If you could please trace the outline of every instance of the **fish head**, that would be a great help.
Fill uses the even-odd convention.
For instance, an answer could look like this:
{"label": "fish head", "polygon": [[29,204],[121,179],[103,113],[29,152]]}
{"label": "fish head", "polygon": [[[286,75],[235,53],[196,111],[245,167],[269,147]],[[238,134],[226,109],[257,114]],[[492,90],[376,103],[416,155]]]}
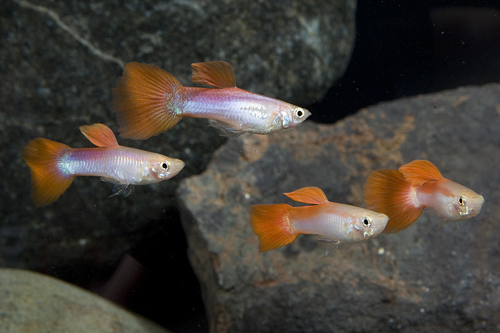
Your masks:
{"label": "fish head", "polygon": [[288,103],[284,103],[283,107],[281,109],[280,114],[281,124],[281,128],[285,129],[290,128],[296,126],[306,120],[312,113],[306,109]]}
{"label": "fish head", "polygon": [[464,186],[448,180],[441,185],[442,190],[440,194],[440,198],[439,200],[444,202],[433,207],[439,216],[447,220],[454,221],[464,221],[479,214],[481,210],[484,200],[483,196]]}
{"label": "fish head", "polygon": [[158,182],[172,178],[176,175],[184,168],[185,164],[182,160],[177,159],[158,154],[156,158],[149,163],[149,177],[151,180],[151,182]]}
{"label": "fish head", "polygon": [[353,242],[357,241],[361,241],[379,235],[385,228],[388,222],[389,218],[387,215],[366,209],[360,208],[352,217],[350,224],[348,235]]}

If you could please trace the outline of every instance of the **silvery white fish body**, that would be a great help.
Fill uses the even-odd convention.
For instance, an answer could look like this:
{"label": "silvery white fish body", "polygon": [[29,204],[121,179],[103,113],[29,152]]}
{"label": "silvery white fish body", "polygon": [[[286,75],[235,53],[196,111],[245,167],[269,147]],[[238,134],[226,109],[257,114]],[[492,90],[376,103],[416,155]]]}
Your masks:
{"label": "silvery white fish body", "polygon": [[120,126],[119,131],[122,137],[136,139],[145,139],[164,132],[172,127],[184,117],[207,118],[213,126],[220,128],[226,135],[235,136],[245,133],[267,134],[296,126],[304,121],[311,113],[306,109],[278,100],[237,88],[233,68],[229,63],[222,61],[213,61],[192,64],[193,71],[192,82],[213,86],[214,88],[185,87],[172,75],[156,66],[133,62],[125,65],[123,75],[118,81],[113,91],[113,109],[116,114]]}

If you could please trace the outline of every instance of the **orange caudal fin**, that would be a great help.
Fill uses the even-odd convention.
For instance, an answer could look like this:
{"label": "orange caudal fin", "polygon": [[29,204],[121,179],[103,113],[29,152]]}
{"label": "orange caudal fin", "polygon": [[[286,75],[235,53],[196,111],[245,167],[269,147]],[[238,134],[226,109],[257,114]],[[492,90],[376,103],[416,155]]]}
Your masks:
{"label": "orange caudal fin", "polygon": [[430,162],[426,160],[415,160],[400,167],[399,170],[407,181],[414,186],[419,186],[426,182],[431,181],[435,181],[443,178],[443,177],[439,170]]}
{"label": "orange caudal fin", "polygon": [[255,205],[250,208],[250,222],[253,232],[258,236],[260,243],[260,252],[263,252],[275,249],[293,242],[297,236],[293,231],[288,217],[289,211],[294,208],[286,204],[275,204],[273,205]]}
{"label": "orange caudal fin", "polygon": [[166,131],[175,125],[181,118],[177,103],[179,103],[178,96],[182,89],[182,84],[173,76],[167,72],[156,66],[134,62],[125,64],[123,76],[118,79],[116,87],[113,90],[113,110],[116,114],[119,125],[119,132],[122,137],[140,140],[147,139]]}
{"label": "orange caudal fin", "polygon": [[66,145],[50,140],[42,138],[37,138],[29,143],[24,149],[22,156],[30,169],[31,173],[31,186],[32,190],[31,195],[32,200],[35,206],[39,207],[47,205],[58,199],[61,194],[70,186],[75,176],[66,176],[59,171],[58,166],[58,157],[63,151],[71,148]]}
{"label": "orange caudal fin", "polygon": [[413,202],[412,195],[414,195],[413,191],[413,187],[403,176],[398,170],[393,170],[384,169],[371,172],[365,184],[364,193],[364,199],[368,208],[377,212],[385,214],[389,216],[389,220],[383,233],[395,233],[405,229],[411,225],[420,215],[423,211],[423,207],[416,207]]}
{"label": "orange caudal fin", "polygon": [[312,204],[319,204],[324,203],[329,201],[326,196],[322,190],[316,187],[305,187],[295,191],[284,194],[295,201],[300,202]]}

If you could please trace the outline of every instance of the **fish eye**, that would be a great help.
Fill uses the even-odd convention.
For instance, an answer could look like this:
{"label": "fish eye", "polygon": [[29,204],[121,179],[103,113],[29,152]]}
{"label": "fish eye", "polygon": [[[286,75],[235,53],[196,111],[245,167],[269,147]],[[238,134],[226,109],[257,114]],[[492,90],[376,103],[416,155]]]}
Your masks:
{"label": "fish eye", "polygon": [[371,223],[369,218],[365,217],[364,217],[362,221],[364,226],[368,228],[371,227]]}
{"label": "fish eye", "polygon": [[458,202],[460,206],[465,206],[466,204],[466,199],[462,196],[461,195],[458,199]]}
{"label": "fish eye", "polygon": [[166,162],[162,162],[161,164],[161,168],[165,171],[167,171],[169,168],[169,164]]}
{"label": "fish eye", "polygon": [[303,109],[302,108],[298,108],[294,110],[295,112],[295,116],[300,119],[301,118],[303,117],[305,113]]}

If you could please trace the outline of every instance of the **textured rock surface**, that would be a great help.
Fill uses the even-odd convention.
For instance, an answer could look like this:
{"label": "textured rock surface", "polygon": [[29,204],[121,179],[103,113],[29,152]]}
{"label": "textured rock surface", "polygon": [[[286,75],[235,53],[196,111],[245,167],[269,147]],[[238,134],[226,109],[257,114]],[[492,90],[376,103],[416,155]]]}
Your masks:
{"label": "textured rock surface", "polygon": [[74,332],[111,332],[134,333],[165,333],[169,331],[144,318],[130,313],[100,297],[59,280],[33,272],[13,269],[0,269],[0,310],[2,318],[0,325],[0,332],[37,332],[41,333]]}
{"label": "textured rock surface", "polygon": [[[470,87],[376,105],[332,126],[318,125],[308,122],[299,128],[269,136],[246,136],[228,141],[215,155],[204,174],[183,180],[177,193],[184,207],[183,222],[188,238],[190,259],[201,283],[211,327],[214,332],[242,331],[247,332],[384,332],[394,330],[409,332],[449,332],[494,331],[500,329],[500,232],[497,224],[500,211],[500,174],[497,167],[500,163],[500,84]],[[248,209],[254,203],[293,203],[282,194],[305,186],[317,186],[323,189],[330,200],[363,206],[362,194],[364,182],[369,171],[380,168],[395,168],[416,158],[431,159],[445,176],[481,193],[487,200],[480,215],[468,221],[448,224],[436,231],[441,219],[427,210],[413,226],[397,234],[379,236],[364,243],[344,245],[331,256],[322,259],[326,245],[312,236],[301,236],[292,244],[274,251],[259,254],[257,237],[250,231]]]}
{"label": "textured rock surface", "polygon": [[205,120],[185,119],[169,132],[146,141],[118,140],[121,144],[158,152],[184,160],[187,166],[176,178],[158,185],[137,187],[133,196],[108,198],[112,187],[93,178],[77,179],[59,201],[43,209],[35,209],[29,199],[29,170],[20,158],[23,147],[32,139],[42,136],[76,147],[87,147],[91,144],[79,133],[78,126],[95,122],[107,123],[116,133],[117,126],[111,110],[111,90],[120,74],[123,63],[134,60],[158,65],[171,71],[185,84],[190,84],[190,63],[223,58],[234,64],[237,82],[240,87],[306,105],[321,97],[327,87],[344,72],[353,45],[355,0],[343,0],[326,2],[318,0],[251,3],[218,1],[143,1],[129,0],[122,2],[84,1],[40,1],[6,0],[0,7],[0,71],[2,78],[0,85],[0,141],[2,148],[0,163],[2,169],[0,210],[5,214],[0,223],[0,249],[4,266],[49,270],[62,265],[106,265],[141,239],[144,227],[153,220],[162,223],[169,222],[164,210],[175,205],[173,194],[180,178],[201,172],[215,149],[225,141]]}

